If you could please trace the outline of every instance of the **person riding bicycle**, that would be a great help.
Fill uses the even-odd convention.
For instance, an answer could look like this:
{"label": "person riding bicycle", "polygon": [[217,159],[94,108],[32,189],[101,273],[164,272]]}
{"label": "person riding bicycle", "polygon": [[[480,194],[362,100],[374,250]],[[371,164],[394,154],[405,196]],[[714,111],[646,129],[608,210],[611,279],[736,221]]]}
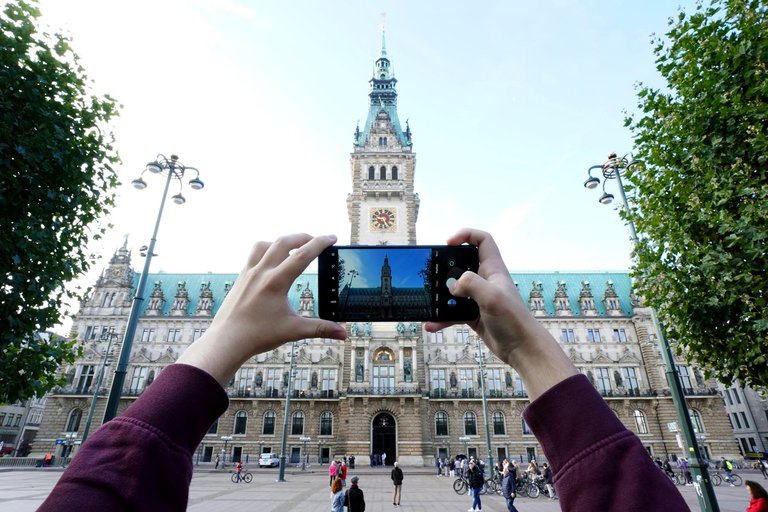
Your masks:
{"label": "person riding bicycle", "polygon": [[235,465],[236,473],[237,476],[236,481],[239,482],[242,480],[241,476],[242,468],[242,464],[239,460]]}
{"label": "person riding bicycle", "polygon": [[674,478],[675,474],[673,470],[669,460],[668,459],[663,462],[662,466],[663,470],[670,478]]}
{"label": "person riding bicycle", "polygon": [[726,479],[729,483],[730,486],[735,486],[732,476],[732,471],[734,467],[731,461],[721,456],[721,465],[726,475]]}

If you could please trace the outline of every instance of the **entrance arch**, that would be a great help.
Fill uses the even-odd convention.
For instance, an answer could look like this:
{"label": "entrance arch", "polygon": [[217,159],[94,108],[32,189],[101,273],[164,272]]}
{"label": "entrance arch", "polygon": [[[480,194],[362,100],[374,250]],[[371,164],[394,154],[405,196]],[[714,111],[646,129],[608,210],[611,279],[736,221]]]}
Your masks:
{"label": "entrance arch", "polygon": [[397,459],[397,431],[395,419],[391,414],[384,412],[374,415],[371,428],[371,454],[382,454],[386,453],[386,465],[391,466]]}

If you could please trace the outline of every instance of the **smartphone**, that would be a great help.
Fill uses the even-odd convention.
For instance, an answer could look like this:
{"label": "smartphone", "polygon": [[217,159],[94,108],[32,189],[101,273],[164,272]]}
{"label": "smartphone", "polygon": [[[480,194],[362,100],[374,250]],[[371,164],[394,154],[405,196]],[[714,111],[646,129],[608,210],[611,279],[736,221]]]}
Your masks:
{"label": "smartphone", "polygon": [[448,290],[447,283],[450,278],[458,279],[465,270],[477,272],[479,265],[479,253],[477,247],[469,245],[455,246],[332,246],[320,253],[318,271],[318,309],[320,318],[336,321],[396,322],[405,321],[471,321],[479,316],[479,308],[472,299],[452,296]]}

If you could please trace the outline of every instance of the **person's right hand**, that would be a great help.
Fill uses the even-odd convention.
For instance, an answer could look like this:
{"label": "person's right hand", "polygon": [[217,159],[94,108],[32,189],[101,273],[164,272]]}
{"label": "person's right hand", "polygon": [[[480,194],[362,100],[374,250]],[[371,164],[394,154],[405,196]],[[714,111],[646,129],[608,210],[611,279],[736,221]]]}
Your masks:
{"label": "person's right hand", "polygon": [[[447,240],[448,245],[467,243],[478,246],[480,262],[478,273],[465,271],[449,290],[454,296],[470,297],[477,302],[480,312],[479,318],[468,324],[479,335],[494,354],[519,372],[532,400],[557,383],[577,373],[576,369],[547,330],[533,317],[524,303],[501,257],[498,247],[489,232],[471,229],[463,229]],[[434,332],[455,323],[426,322],[425,329],[429,332]]]}

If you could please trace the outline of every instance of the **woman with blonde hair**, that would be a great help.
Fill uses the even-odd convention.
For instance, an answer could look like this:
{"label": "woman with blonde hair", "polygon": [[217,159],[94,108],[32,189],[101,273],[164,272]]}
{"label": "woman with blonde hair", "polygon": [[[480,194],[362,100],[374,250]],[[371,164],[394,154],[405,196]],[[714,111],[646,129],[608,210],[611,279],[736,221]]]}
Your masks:
{"label": "woman with blonde hair", "polygon": [[344,512],[345,494],[343,488],[342,479],[337,477],[333,482],[331,486],[331,512]]}

